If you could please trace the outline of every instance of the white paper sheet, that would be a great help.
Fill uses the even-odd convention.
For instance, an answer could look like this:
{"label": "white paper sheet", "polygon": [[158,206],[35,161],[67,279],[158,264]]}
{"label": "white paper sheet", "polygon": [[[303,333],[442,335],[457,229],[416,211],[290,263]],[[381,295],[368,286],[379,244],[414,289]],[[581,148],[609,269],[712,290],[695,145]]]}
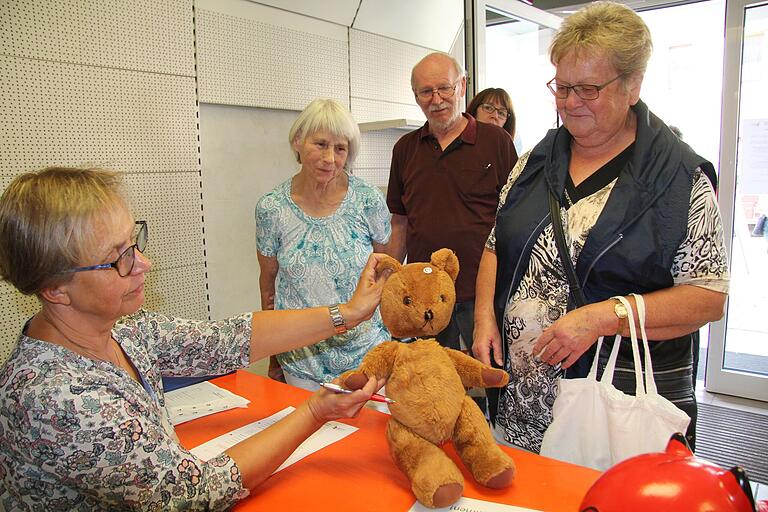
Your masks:
{"label": "white paper sheet", "polygon": [[225,389],[219,387],[207,381],[199,383],[165,393],[166,409],[173,425],[177,425],[187,421],[230,409],[247,407],[250,401]]}
{"label": "white paper sheet", "polygon": [[542,512],[535,509],[526,508],[474,499],[473,498],[461,497],[458,501],[448,507],[437,509],[432,509],[425,507],[417,502],[410,508],[408,512]]}
{"label": "white paper sheet", "polygon": [[[222,435],[191,450],[191,453],[204,460],[209,460],[232,446],[263,430],[286,416],[296,408],[288,407],[281,411],[261,420],[252,423]],[[359,429],[336,421],[327,423],[303,442],[275,472],[280,470],[327,446],[344,438]]]}

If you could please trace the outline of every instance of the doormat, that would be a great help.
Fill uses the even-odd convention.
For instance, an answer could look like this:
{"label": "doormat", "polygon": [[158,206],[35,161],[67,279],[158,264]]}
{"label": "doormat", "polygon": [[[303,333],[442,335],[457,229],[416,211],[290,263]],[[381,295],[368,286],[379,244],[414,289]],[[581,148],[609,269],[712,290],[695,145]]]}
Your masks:
{"label": "doormat", "polygon": [[696,455],[727,469],[739,464],[745,469],[751,483],[768,484],[768,416],[720,406],[698,403],[698,413],[696,447]]}

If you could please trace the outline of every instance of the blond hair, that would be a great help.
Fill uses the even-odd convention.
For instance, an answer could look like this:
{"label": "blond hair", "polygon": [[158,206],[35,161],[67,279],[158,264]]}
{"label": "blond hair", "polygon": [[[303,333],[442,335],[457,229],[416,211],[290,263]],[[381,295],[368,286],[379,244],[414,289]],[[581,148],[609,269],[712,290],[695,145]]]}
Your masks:
{"label": "blond hair", "polygon": [[93,168],[88,169],[57,167],[50,167],[45,169],[20,175],[13,180],[0,198],[0,276],[25,294],[38,294],[44,289],[68,281],[72,275],[66,272],[79,265],[97,245],[96,227],[109,221],[128,208],[121,191],[121,174],[111,171]]}
{"label": "blond hair", "polygon": [[652,43],[650,31],[642,19],[631,9],[623,4],[607,1],[598,1],[589,4],[565,19],[550,46],[550,60],[556,66],[561,59],[574,51],[577,55],[594,56],[605,55],[614,67],[621,75],[644,74],[652,51]]}
{"label": "blond hair", "polygon": [[[348,141],[349,147],[345,168],[350,169],[355,160],[360,148],[360,131],[358,126],[347,109],[333,99],[316,99],[309,104],[299,115],[290,128],[288,138],[291,145],[295,142],[303,142],[309,136],[321,131],[325,131],[336,137],[343,138]],[[300,155],[294,150],[296,159],[300,164]]]}

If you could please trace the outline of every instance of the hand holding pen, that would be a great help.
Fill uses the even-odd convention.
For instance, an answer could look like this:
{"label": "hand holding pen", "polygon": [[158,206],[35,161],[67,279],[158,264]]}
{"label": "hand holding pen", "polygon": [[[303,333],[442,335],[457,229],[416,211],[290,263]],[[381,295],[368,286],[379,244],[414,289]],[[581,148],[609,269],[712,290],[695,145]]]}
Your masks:
{"label": "hand holding pen", "polygon": [[[353,393],[353,390],[349,390],[342,387],[336,384],[324,382],[319,384],[320,386],[336,393]],[[396,403],[396,401],[378,393],[374,393],[369,400],[390,404]]]}

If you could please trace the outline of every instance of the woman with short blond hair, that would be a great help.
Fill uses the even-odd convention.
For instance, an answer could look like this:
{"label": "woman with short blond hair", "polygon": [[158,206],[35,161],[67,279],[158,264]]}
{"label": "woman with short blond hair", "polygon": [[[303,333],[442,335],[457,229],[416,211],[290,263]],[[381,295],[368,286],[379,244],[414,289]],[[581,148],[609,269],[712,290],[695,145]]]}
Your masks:
{"label": "woman with short blond hair", "polygon": [[[184,320],[142,309],[146,274],[152,265],[144,253],[150,236],[147,222],[135,220],[120,189],[120,175],[99,169],[50,168],[17,176],[0,197],[0,276],[23,293],[37,296],[41,309],[23,326],[16,347],[0,370],[0,501],[7,510],[226,510],[258,486],[310,435],[328,420],[354,416],[381,383],[369,381],[364,390],[345,395],[319,390],[282,421],[205,462],[180,445],[166,413],[162,376],[214,376],[241,368],[268,355],[324,339],[334,333],[334,320],[326,306],[303,310],[247,313],[219,321]],[[383,278],[375,277],[376,254],[369,259],[354,295],[336,311],[350,329],[370,318],[379,303]]]}
{"label": "woman with short blond hair", "polygon": [[[547,85],[553,94],[562,123],[519,160],[502,192],[494,229],[488,239],[478,274],[474,353],[481,361],[502,363],[511,376],[508,386],[500,393],[497,411],[491,411],[499,440],[537,452],[551,419],[560,377],[584,377],[593,359],[597,338],[606,336],[599,361],[604,368],[615,334],[630,335],[625,314],[614,296],[625,296],[634,307],[633,293],[642,294],[646,303],[648,335],[658,391],[692,418],[687,436],[693,445],[697,410],[692,384],[692,336],[701,326],[722,316],[729,280],[722,225],[712,185],[706,175],[714,167],[690,149],[640,99],[640,91],[652,44],[649,30],[641,18],[628,7],[612,2],[593,2],[564,20],[550,47],[550,56],[557,72]],[[620,348],[614,384],[627,393],[635,390],[631,350],[626,339]],[[558,249],[553,222],[562,224],[564,251]],[[565,271],[568,265],[575,267],[572,287]]]}

